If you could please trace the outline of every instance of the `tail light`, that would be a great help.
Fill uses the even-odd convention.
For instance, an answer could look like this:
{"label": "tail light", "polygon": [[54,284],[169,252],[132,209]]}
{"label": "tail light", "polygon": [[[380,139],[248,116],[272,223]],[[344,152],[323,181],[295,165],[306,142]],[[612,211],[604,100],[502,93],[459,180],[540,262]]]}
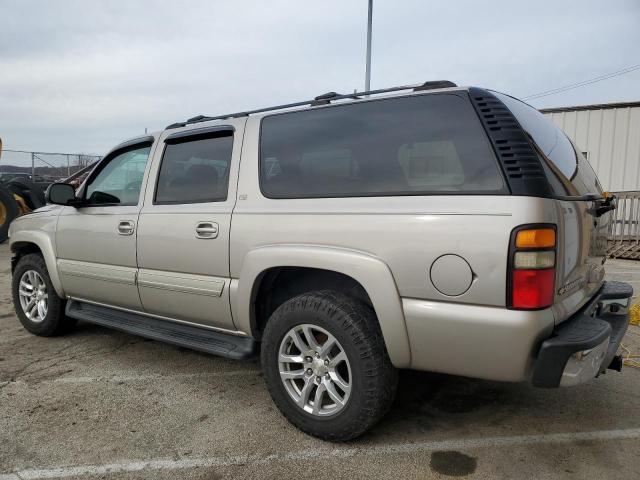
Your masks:
{"label": "tail light", "polygon": [[525,225],[518,227],[512,232],[509,256],[507,286],[507,307],[514,309],[531,310],[547,308],[553,304],[555,281],[556,253],[556,225],[540,225]]}

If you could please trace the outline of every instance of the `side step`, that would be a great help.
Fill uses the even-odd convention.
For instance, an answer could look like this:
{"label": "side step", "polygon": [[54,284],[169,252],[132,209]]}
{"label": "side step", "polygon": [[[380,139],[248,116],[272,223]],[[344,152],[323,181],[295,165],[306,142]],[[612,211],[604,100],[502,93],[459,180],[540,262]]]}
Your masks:
{"label": "side step", "polygon": [[257,350],[257,342],[251,338],[232,335],[194,326],[171,322],[147,316],[82,302],[74,300],[68,300],[66,308],[66,313],[69,317],[132,334],[203,352],[234,359],[243,359],[253,357]]}

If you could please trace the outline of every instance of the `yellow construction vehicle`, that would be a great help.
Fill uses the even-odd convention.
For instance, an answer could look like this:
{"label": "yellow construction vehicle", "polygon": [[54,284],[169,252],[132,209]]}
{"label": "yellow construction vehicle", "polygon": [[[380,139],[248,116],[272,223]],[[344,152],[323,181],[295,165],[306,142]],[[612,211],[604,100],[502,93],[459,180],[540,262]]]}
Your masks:
{"label": "yellow construction vehicle", "polygon": [[[44,193],[40,187],[35,185],[30,181],[19,178],[9,178],[8,180],[0,179],[0,243],[4,242],[7,238],[9,225],[13,219],[45,204]],[[0,159],[2,154],[2,140],[0,137]]]}

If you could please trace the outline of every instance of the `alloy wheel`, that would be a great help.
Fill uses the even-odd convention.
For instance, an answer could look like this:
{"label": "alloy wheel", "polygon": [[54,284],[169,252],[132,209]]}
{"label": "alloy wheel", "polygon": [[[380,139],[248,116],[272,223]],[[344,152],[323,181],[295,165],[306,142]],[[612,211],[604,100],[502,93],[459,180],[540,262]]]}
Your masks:
{"label": "alloy wheel", "polygon": [[342,411],[347,404],[352,388],[352,379],[350,363],[345,351],[335,337],[326,330],[318,326],[309,324],[302,324],[294,327],[286,333],[280,344],[278,360],[280,376],[287,392],[293,401],[306,412],[318,416],[330,416]]}
{"label": "alloy wheel", "polygon": [[36,270],[27,270],[21,277],[19,285],[19,296],[21,307],[26,317],[33,322],[38,323],[44,321],[48,310],[48,294],[46,285],[41,275]]}

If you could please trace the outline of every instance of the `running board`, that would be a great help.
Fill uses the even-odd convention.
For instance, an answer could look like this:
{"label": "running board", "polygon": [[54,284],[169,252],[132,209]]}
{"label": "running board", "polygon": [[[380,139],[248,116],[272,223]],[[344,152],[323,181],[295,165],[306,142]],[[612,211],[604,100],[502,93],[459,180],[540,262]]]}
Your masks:
{"label": "running board", "polygon": [[194,326],[169,321],[134,313],[91,304],[74,300],[68,300],[66,308],[66,315],[72,318],[155,340],[203,352],[234,359],[243,359],[253,357],[257,350],[257,342],[251,338],[233,335]]}

